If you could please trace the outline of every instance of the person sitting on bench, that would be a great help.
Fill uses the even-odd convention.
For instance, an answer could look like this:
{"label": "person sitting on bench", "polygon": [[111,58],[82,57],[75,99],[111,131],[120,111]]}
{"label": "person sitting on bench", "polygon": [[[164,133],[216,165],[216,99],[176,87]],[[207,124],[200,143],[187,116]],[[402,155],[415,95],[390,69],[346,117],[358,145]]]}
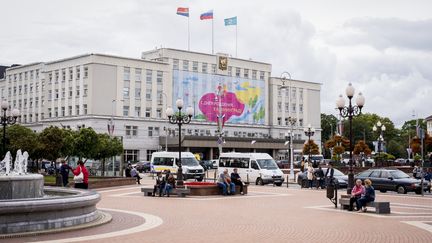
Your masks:
{"label": "person sitting on bench", "polygon": [[219,188],[222,188],[222,191],[224,196],[229,195],[234,195],[235,193],[235,184],[231,182],[231,180],[228,174],[228,169],[225,169],[219,176],[218,181],[217,183]]}
{"label": "person sitting on bench", "polygon": [[165,187],[166,181],[165,183],[165,178],[162,177],[162,173],[161,172],[157,172],[156,183],[154,186],[153,192],[153,196],[155,196],[156,192],[158,191],[160,197],[162,196],[163,192],[163,191]]}
{"label": "person sitting on bench", "polygon": [[165,192],[168,198],[170,196],[170,192],[171,192],[174,187],[175,189],[175,179],[173,175],[169,173],[166,178]]}
{"label": "person sitting on bench", "polygon": [[[359,178],[358,180],[357,178],[355,186],[352,189],[351,193],[350,202],[349,206],[348,211],[353,211],[353,206],[354,202],[357,202],[357,200],[361,198],[361,196],[365,194],[365,188],[362,184],[362,182]],[[360,210],[361,209],[357,203],[356,203],[357,209],[358,210]]]}
{"label": "person sitting on bench", "polygon": [[239,176],[237,168],[234,168],[232,173],[231,174],[231,181],[236,185],[240,186],[240,192],[243,196],[243,183],[240,176]]}
{"label": "person sitting on bench", "polygon": [[[372,186],[372,182],[368,179],[367,179],[364,181],[365,185],[365,195],[361,195],[363,196],[361,198],[357,200],[357,205],[358,211],[356,212],[366,212],[366,204],[375,200],[375,192],[373,187]],[[363,209],[363,210],[361,209],[362,207]]]}

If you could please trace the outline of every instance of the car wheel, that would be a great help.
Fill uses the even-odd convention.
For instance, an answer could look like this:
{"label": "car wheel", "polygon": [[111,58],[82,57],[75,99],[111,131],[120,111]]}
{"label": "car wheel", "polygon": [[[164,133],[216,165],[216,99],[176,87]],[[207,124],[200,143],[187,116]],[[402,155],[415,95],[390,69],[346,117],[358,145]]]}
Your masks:
{"label": "car wheel", "polygon": [[275,183],[276,186],[282,186],[282,183]]}
{"label": "car wheel", "polygon": [[198,183],[199,182],[203,181],[203,177],[199,177],[201,178],[197,178]]}
{"label": "car wheel", "polygon": [[416,194],[421,194],[422,192],[420,188],[416,190],[415,191]]}
{"label": "car wheel", "polygon": [[256,185],[260,185],[263,186],[264,184],[263,180],[260,178],[259,177],[256,181]]}
{"label": "car wheel", "polygon": [[301,188],[308,188],[308,181],[306,180],[302,180],[301,183]]}
{"label": "car wheel", "polygon": [[397,193],[400,194],[406,194],[407,192],[406,188],[403,186],[398,186],[397,189]]}
{"label": "car wheel", "polygon": [[386,190],[381,189],[380,192],[382,193],[386,193],[388,191]]}

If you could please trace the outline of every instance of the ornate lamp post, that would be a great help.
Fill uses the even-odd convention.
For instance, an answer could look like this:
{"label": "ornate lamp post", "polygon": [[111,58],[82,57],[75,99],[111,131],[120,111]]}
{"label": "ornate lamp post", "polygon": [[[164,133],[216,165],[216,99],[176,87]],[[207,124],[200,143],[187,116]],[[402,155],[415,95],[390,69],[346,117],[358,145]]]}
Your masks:
{"label": "ornate lamp post", "polygon": [[222,108],[223,88],[221,83],[219,83],[216,93],[215,101],[218,102],[218,112],[217,119],[218,117],[217,123],[218,127],[216,131],[216,135],[218,136],[218,145],[219,157],[223,151],[222,146],[222,145],[224,142],[223,138],[224,134],[223,129],[223,120],[225,116],[223,113]]}
{"label": "ornate lamp post", "polygon": [[308,160],[310,164],[311,160],[311,148],[310,144],[311,140],[310,137],[314,135],[315,131],[315,129],[311,127],[311,124],[309,124],[307,128],[304,128],[305,135],[308,137]]}
{"label": "ornate lamp post", "polygon": [[[1,107],[3,111],[3,113],[1,117],[1,123],[3,127],[3,138],[2,142],[3,154],[6,154],[6,129],[7,125],[12,125],[16,123],[17,119],[20,114],[20,111],[17,109],[12,109],[11,114],[12,115],[8,115],[9,103],[5,100],[1,102]],[[14,161],[12,161],[12,168],[14,168]]]}
{"label": "ornate lamp post", "polygon": [[356,105],[352,106],[352,98],[354,97],[355,89],[350,82],[346,90],[346,95],[349,100],[349,105],[345,107],[345,100],[341,94],[336,102],[337,108],[339,109],[341,117],[348,118],[349,120],[349,126],[350,148],[350,155],[349,166],[348,183],[347,194],[351,194],[351,191],[354,185],[353,163],[352,154],[353,146],[352,148],[353,143],[352,126],[352,120],[354,116],[359,116],[364,105],[365,99],[361,92],[358,95],[356,99]]}
{"label": "ornate lamp post", "polygon": [[[381,159],[380,154],[382,150],[382,143],[384,142],[383,133],[386,129],[385,125],[378,121],[373,127],[373,131],[376,132],[379,130],[380,136],[379,134],[378,141],[378,158],[382,163]],[[381,165],[382,167],[382,164]]]}
{"label": "ornate lamp post", "polygon": [[182,99],[177,99],[176,103],[177,109],[178,107],[178,112],[174,113],[174,111],[171,107],[167,108],[166,113],[168,117],[169,122],[172,124],[177,124],[179,127],[179,143],[178,147],[179,151],[179,158],[177,176],[177,186],[179,187],[183,187],[184,183],[183,182],[183,175],[182,171],[181,152],[182,148],[181,141],[181,125],[190,123],[194,111],[192,107],[188,107],[186,110],[186,114],[182,113],[183,104],[184,104]]}

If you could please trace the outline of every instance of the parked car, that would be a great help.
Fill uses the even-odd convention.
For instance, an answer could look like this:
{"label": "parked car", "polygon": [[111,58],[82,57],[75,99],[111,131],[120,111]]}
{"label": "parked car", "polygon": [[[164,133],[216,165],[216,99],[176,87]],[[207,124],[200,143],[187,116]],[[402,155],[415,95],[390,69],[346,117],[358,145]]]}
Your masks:
{"label": "parked car", "polygon": [[[347,188],[348,182],[348,176],[344,174],[340,171],[338,169],[334,169],[334,175],[333,173],[334,178],[338,180],[339,188]],[[307,175],[307,171],[303,172],[298,173],[297,182],[300,185],[304,188],[308,188],[309,184],[308,183]],[[317,181],[315,179],[313,182],[313,187],[317,187],[316,186]],[[322,168],[325,176],[327,169],[328,168]],[[314,173],[316,170],[318,169],[314,169]]]}
{"label": "parked car", "polygon": [[[355,175],[355,179],[360,179],[362,180],[369,179],[373,182],[372,183],[373,188],[382,192],[391,191],[395,191],[402,194],[406,194],[408,192],[414,192],[417,194],[421,194],[421,187],[420,185],[421,181],[417,179],[412,178],[407,174],[400,170],[391,168],[379,168],[375,169],[371,169],[367,170]],[[427,184],[425,181],[423,185],[423,190],[427,190]]]}
{"label": "parked car", "polygon": [[136,168],[140,173],[150,172],[151,168],[151,165],[149,161],[141,161],[139,162],[135,163],[137,164],[132,164],[132,166]]}
{"label": "parked car", "polygon": [[407,163],[407,159],[401,158],[399,158],[395,160],[394,163],[396,165],[401,165],[399,166],[408,165]]}
{"label": "parked car", "polygon": [[275,164],[277,164],[279,168],[283,169],[284,168],[290,168],[290,162],[287,160],[279,160],[275,162],[277,163]]}

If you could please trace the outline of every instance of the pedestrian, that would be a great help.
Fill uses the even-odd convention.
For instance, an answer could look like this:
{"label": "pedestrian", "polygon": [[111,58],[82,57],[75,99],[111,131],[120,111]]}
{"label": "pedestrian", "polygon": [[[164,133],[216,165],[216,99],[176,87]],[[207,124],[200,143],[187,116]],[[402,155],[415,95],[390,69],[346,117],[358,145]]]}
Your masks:
{"label": "pedestrian", "polygon": [[166,179],[165,190],[165,194],[166,192],[167,197],[170,197],[170,193],[175,187],[175,179],[173,175],[169,173],[168,172]]}
{"label": "pedestrian", "polygon": [[[349,206],[348,211],[353,211],[353,206],[354,202],[357,202],[357,200],[361,198],[362,195],[365,195],[365,188],[362,184],[362,181],[359,179],[357,179],[355,185],[352,189],[351,193],[350,202]],[[357,209],[357,211],[361,209],[357,203],[356,203]]]}
{"label": "pedestrian", "polygon": [[418,177],[419,167],[416,165],[415,165],[412,174],[413,172],[413,177],[417,179],[418,179]]}
{"label": "pedestrian", "polygon": [[240,176],[238,173],[238,169],[236,168],[234,168],[232,173],[231,174],[231,180],[234,184],[239,186],[240,188],[240,194],[244,195],[243,191],[243,188],[244,186]]}
{"label": "pedestrian", "polygon": [[87,169],[84,165],[84,163],[81,159],[80,161],[79,159],[78,164],[75,170],[73,170],[75,186],[73,187],[83,189],[88,189],[88,180],[89,174]]}
{"label": "pedestrian", "polygon": [[311,163],[308,164],[307,173],[307,177],[309,184],[309,188],[312,189],[314,176],[314,168],[313,168]]}
{"label": "pedestrian", "polygon": [[235,193],[235,185],[231,180],[230,176],[228,174],[228,169],[225,169],[219,176],[217,184],[219,188],[221,188],[224,196],[229,195],[234,195]]}
{"label": "pedestrian", "polygon": [[62,177],[63,187],[66,187],[69,183],[68,178],[69,180],[69,173],[72,168],[68,165],[66,160],[62,160],[61,162],[62,164],[60,168],[60,173]]}
{"label": "pedestrian", "polygon": [[305,159],[306,158],[302,157],[301,164],[301,172],[304,172],[305,170]]}
{"label": "pedestrian", "polygon": [[131,173],[132,167],[130,163],[129,162],[125,170],[125,176],[127,177],[131,177]]}
{"label": "pedestrian", "polygon": [[134,177],[136,178],[136,182],[139,184],[141,184],[140,181],[140,179],[142,179],[139,174],[135,167],[133,167],[130,172],[130,177]]}
{"label": "pedestrian", "polygon": [[333,180],[334,176],[333,178],[334,172],[333,163],[331,162],[330,161],[327,170],[325,174],[325,180],[326,186],[333,182]]}
{"label": "pedestrian", "polygon": [[161,197],[163,193],[163,191],[165,187],[165,182],[166,184],[165,178],[162,177],[162,173],[161,172],[157,172],[156,183],[154,186],[153,194],[153,198],[156,194],[156,192],[159,192],[159,197]]}
{"label": "pedestrian", "polygon": [[424,179],[424,180],[428,182],[428,184],[427,189],[430,194],[431,192],[432,183],[431,185],[432,178],[432,169],[430,168],[428,168],[425,174]]}
{"label": "pedestrian", "polygon": [[365,194],[361,196],[362,197],[357,200],[357,205],[358,211],[356,212],[366,212],[366,204],[375,200],[375,192],[373,187],[372,186],[372,182],[368,179],[367,179],[364,181],[365,185]]}
{"label": "pedestrian", "polygon": [[320,165],[316,171],[315,170],[315,175],[317,182],[317,189],[319,188],[323,189],[324,187],[324,171],[323,171],[321,166]]}

